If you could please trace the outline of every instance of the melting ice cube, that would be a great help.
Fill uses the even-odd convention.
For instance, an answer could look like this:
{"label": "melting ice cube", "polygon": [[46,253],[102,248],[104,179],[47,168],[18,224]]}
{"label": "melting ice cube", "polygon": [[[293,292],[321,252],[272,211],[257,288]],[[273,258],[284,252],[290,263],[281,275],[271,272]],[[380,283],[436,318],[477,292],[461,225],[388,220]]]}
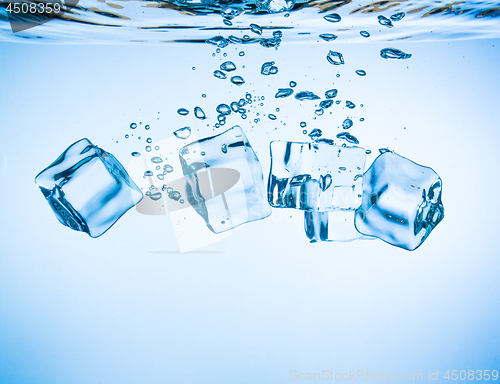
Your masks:
{"label": "melting ice cube", "polygon": [[50,165],[36,176],[35,181],[58,219],[63,224],[75,230],[88,233],[92,237],[98,237],[108,230],[124,213],[138,203],[142,198],[142,193],[135,183],[131,180],[124,168],[113,155],[95,146],[87,139],[82,139],[69,147]]}
{"label": "melting ice cube", "polygon": [[357,230],[363,234],[377,237],[393,245],[409,250],[413,250],[420,246],[444,216],[444,208],[441,201],[442,182],[438,175],[430,168],[419,165],[392,152],[385,152],[376,159],[363,177],[363,201],[361,206],[356,210],[355,223]]}
{"label": "melting ice cube", "polygon": [[271,210],[265,200],[265,189],[262,170],[258,159],[240,126],[236,126],[218,135],[201,139],[183,147],[179,152],[183,173],[186,177],[187,183],[186,188],[187,200],[204,220],[208,228],[215,233],[220,233],[245,223],[265,218],[271,214]]}
{"label": "melting ice cube", "polygon": [[362,181],[365,159],[365,149],[358,147],[342,147],[324,143],[309,143],[274,141],[270,143],[271,155],[271,167],[268,185],[268,200],[270,205],[277,208],[293,208],[310,211],[324,211],[340,209],[346,210],[355,209],[361,204]]}

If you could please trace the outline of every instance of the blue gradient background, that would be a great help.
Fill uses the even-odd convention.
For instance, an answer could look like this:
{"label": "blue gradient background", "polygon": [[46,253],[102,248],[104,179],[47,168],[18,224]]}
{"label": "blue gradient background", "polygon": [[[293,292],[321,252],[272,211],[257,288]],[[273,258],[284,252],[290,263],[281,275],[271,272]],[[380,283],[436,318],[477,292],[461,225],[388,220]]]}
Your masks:
{"label": "blue gradient background", "polygon": [[[222,86],[211,74],[223,57],[212,57],[213,48],[205,45],[125,46],[62,46],[0,43],[0,108],[1,114],[0,175],[0,383],[60,384],[117,383],[291,383],[289,371],[307,372],[363,370],[393,373],[422,372],[425,382],[429,371],[439,370],[440,383],[446,370],[491,370],[500,368],[500,340],[498,220],[495,203],[500,186],[498,175],[500,48],[499,39],[454,42],[398,43],[397,47],[414,55],[409,61],[385,61],[377,53],[388,44],[341,45],[347,66],[338,80],[324,58],[326,46],[283,45],[278,52],[257,46],[245,46],[246,56],[239,59],[235,51],[227,57],[246,64],[244,88]],[[131,152],[123,138],[131,121],[151,122],[153,132],[162,139],[178,128],[176,108],[200,105],[213,116],[213,105],[238,97],[246,91],[268,97],[293,78],[301,88],[323,93],[334,80],[345,98],[364,103],[362,115],[366,120],[354,134],[372,151],[386,146],[416,162],[433,168],[442,177],[445,218],[419,250],[407,252],[379,241],[308,244],[300,212],[276,211],[266,220],[245,225],[232,236],[192,253],[178,254],[172,224],[164,217],[143,216],[132,210],[101,238],[94,239],[61,226],[33,182],[35,175],[54,160],[68,145],[85,136],[112,153],[126,166]],[[267,173],[269,164],[268,144],[271,139],[302,140],[298,122],[312,115],[312,108],[296,108],[293,99],[273,102],[290,123],[275,132],[267,119],[251,129],[249,119],[228,121],[244,128]],[[257,73],[262,63],[274,59],[281,70],[276,80],[264,78]],[[365,79],[347,75],[360,67],[368,72]]]}

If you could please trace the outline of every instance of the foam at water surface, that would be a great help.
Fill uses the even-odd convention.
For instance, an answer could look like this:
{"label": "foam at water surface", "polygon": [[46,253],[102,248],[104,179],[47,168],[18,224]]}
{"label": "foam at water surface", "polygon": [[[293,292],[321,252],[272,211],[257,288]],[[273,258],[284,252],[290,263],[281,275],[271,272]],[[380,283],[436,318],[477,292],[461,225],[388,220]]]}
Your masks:
{"label": "foam at water surface", "polygon": [[357,230],[363,234],[377,237],[393,245],[409,250],[413,250],[420,246],[444,216],[444,208],[441,201],[442,182],[438,175],[430,168],[422,166],[392,152],[386,152],[377,157],[363,177],[363,201],[361,206],[356,210],[355,223]]}
{"label": "foam at water surface", "polygon": [[262,169],[258,159],[243,131],[239,126],[235,126],[218,135],[205,138],[184,146],[179,152],[180,160],[187,184],[186,188],[187,200],[191,205],[205,221],[207,227],[215,233],[220,233],[231,229],[245,223],[265,218],[271,214],[271,210],[265,199],[265,190]]}
{"label": "foam at water surface", "polygon": [[94,145],[87,139],[81,139],[70,146],[50,165],[36,176],[35,181],[58,219],[63,224],[75,230],[88,233],[92,237],[98,237],[108,230],[123,214],[142,199],[142,193],[123,167],[113,155]]}
{"label": "foam at water surface", "polygon": [[339,146],[323,143],[309,143],[278,141],[274,141],[270,143],[271,157],[271,167],[268,184],[268,200],[270,205],[277,208],[292,208],[310,211],[348,210],[355,209],[361,204],[362,180],[366,155],[364,148],[356,147]]}

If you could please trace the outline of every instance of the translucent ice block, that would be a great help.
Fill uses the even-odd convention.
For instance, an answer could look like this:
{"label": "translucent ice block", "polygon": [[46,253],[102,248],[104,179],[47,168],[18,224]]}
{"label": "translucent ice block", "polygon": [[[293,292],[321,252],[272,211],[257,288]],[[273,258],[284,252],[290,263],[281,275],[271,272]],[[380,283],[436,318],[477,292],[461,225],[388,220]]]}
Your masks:
{"label": "translucent ice block", "polygon": [[271,155],[271,167],[268,185],[268,200],[270,205],[277,208],[294,208],[309,211],[320,211],[349,210],[356,209],[361,204],[362,184],[362,177],[365,161],[365,149],[358,147],[349,147],[337,146],[326,143],[309,143],[274,141],[270,143]]}
{"label": "translucent ice block", "polygon": [[187,181],[186,188],[187,200],[204,220],[208,228],[215,233],[220,233],[245,223],[265,218],[271,214],[271,210],[265,199],[265,190],[262,169],[258,159],[240,126],[236,126],[218,135],[201,139],[183,147],[179,152],[182,169]]}
{"label": "translucent ice block", "polygon": [[355,210],[348,210],[350,211],[341,210],[322,212],[310,211],[304,211],[304,220],[305,232],[311,243],[325,241],[340,241],[345,242],[360,239],[372,239],[374,238],[363,235],[356,230],[354,223]]}
{"label": "translucent ice block", "polygon": [[130,178],[124,168],[113,155],[95,146],[87,139],[82,139],[69,147],[50,165],[36,176],[35,181],[58,219],[63,224],[75,230],[88,233],[92,237],[98,237],[108,230],[123,214],[142,199],[142,192]]}
{"label": "translucent ice block", "polygon": [[363,234],[377,237],[393,245],[409,250],[413,250],[420,246],[435,227],[444,218],[444,210],[441,200],[442,182],[438,175],[430,168],[419,165],[392,152],[385,152],[376,159],[363,177],[363,201],[361,206],[356,210],[355,223],[357,230]]}

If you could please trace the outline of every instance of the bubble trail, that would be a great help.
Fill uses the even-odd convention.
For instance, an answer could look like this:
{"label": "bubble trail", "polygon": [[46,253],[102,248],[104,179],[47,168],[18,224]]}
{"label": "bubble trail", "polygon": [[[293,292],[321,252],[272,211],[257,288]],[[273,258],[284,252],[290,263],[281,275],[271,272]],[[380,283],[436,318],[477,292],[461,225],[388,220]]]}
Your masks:
{"label": "bubble trail", "polygon": [[403,12],[399,12],[390,16],[390,19],[393,21],[399,21],[405,17],[405,13]]}
{"label": "bubble trail", "polygon": [[229,41],[236,44],[241,43],[242,43],[242,40],[239,38],[235,36],[232,35],[228,37]]}
{"label": "bubble trail", "polygon": [[336,89],[330,89],[325,92],[325,97],[329,99],[335,98],[337,96],[338,92],[338,90]]}
{"label": "bubble trail", "polygon": [[342,132],[336,135],[336,137],[340,139],[343,139],[351,143],[358,144],[359,144],[359,140],[354,136],[350,134],[347,132]]}
{"label": "bubble trail", "polygon": [[194,111],[195,117],[202,120],[206,118],[206,116],[203,110],[198,106],[194,108]]}
{"label": "bubble trail", "polygon": [[294,93],[293,89],[289,88],[279,88],[277,93],[275,94],[275,98],[283,98],[288,97]]}
{"label": "bubble trail", "polygon": [[385,59],[408,59],[412,57],[412,55],[395,48],[385,48],[380,51],[380,56]]}
{"label": "bubble trail", "polygon": [[221,36],[217,36],[210,38],[205,41],[208,45],[209,44],[216,46],[220,48],[223,48],[229,45],[229,41],[223,37]]}
{"label": "bubble trail", "polygon": [[236,65],[231,61],[226,61],[220,65],[220,69],[224,71],[229,72],[236,70]]}
{"label": "bubble trail", "polygon": [[333,41],[337,39],[339,37],[336,35],[328,33],[323,33],[325,34],[320,34],[319,37],[328,42],[329,41]]}
{"label": "bubble trail", "polygon": [[161,192],[157,192],[148,194],[147,195],[151,200],[156,201],[160,199],[161,199],[162,195]]}
{"label": "bubble trail", "polygon": [[393,27],[391,20],[381,15],[379,15],[378,18],[379,24],[380,24],[389,28]]}
{"label": "bubble trail", "polygon": [[271,48],[275,47],[275,48],[279,47],[279,46],[281,42],[281,38],[275,36],[275,37],[267,39],[262,39],[259,41],[260,45],[266,48]]}
{"label": "bubble trail", "polygon": [[323,17],[325,20],[330,22],[335,23],[341,21],[341,17],[340,15],[336,13],[332,13],[332,14],[327,15]]}
{"label": "bubble trail", "polygon": [[317,128],[314,128],[308,135],[309,137],[314,140],[319,139],[322,135],[322,130]]}
{"label": "bubble trail", "polygon": [[344,60],[343,56],[340,52],[330,51],[329,52],[326,58],[327,58],[328,62],[333,65],[340,65],[344,64]]}
{"label": "bubble trail", "polygon": [[262,29],[259,25],[255,24],[250,24],[250,30],[255,33],[259,35],[262,35]]}
{"label": "bubble trail", "polygon": [[159,164],[159,163],[163,162],[162,158],[158,156],[156,156],[152,158],[151,161],[151,162],[155,164]]}
{"label": "bubble trail", "polygon": [[182,139],[187,139],[191,134],[191,128],[189,127],[183,127],[185,128],[181,128],[175,131],[174,134],[177,138]]}
{"label": "bubble trail", "polygon": [[343,121],[342,125],[343,129],[348,129],[352,127],[353,125],[353,121],[351,119],[347,118]]}
{"label": "bubble trail", "polygon": [[216,107],[216,111],[221,114],[224,115],[229,115],[231,112],[231,107],[226,104],[220,104]]}
{"label": "bubble trail", "polygon": [[262,65],[261,70],[261,74],[267,76],[276,74],[278,71],[278,67],[273,65],[276,63],[273,61],[270,62],[266,62]]}
{"label": "bubble trail", "polygon": [[238,86],[240,86],[244,84],[245,83],[244,79],[240,76],[233,76],[230,81],[234,84]]}
{"label": "bubble trail", "polygon": [[294,95],[297,100],[303,101],[301,100],[313,100],[320,99],[320,97],[316,95],[312,92],[308,91],[302,91]]}
{"label": "bubble trail", "polygon": [[168,196],[171,199],[177,201],[181,198],[181,196],[180,192],[176,191],[173,191],[169,193]]}
{"label": "bubble trail", "polygon": [[319,106],[324,109],[330,108],[333,105],[334,101],[332,100],[324,100],[320,102]]}

